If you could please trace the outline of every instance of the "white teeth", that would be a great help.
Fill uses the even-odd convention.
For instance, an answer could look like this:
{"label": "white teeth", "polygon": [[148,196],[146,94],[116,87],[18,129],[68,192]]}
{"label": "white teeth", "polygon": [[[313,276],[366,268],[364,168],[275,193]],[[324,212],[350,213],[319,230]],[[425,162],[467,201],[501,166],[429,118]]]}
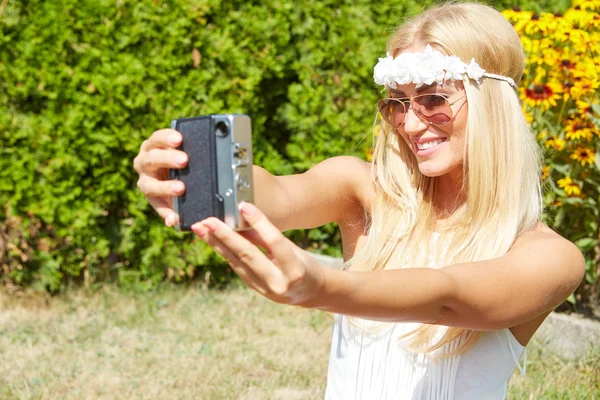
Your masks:
{"label": "white teeth", "polygon": [[419,150],[423,150],[428,149],[434,147],[438,145],[444,141],[443,139],[438,139],[440,140],[431,141],[423,143],[417,143],[417,147]]}

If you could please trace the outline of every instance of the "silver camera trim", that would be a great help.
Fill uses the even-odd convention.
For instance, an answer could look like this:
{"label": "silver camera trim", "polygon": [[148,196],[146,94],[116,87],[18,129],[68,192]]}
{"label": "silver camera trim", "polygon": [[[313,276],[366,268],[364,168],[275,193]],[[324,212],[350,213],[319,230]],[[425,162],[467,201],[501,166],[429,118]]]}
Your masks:
{"label": "silver camera trim", "polygon": [[[239,214],[239,204],[243,201],[254,203],[253,188],[253,176],[252,172],[253,160],[252,135],[251,120],[249,116],[242,114],[226,114],[224,115],[214,115],[213,120],[215,129],[217,170],[217,194],[223,199],[224,209],[224,222],[236,231],[250,228]],[[218,123],[224,123],[230,131],[225,135],[217,135],[217,127]]]}
{"label": "silver camera trim", "polygon": [[[254,203],[253,180],[252,170],[253,164],[252,129],[250,116],[243,114],[217,114],[211,115],[212,130],[210,134],[214,134],[217,184],[217,195],[223,200],[224,212],[224,222],[235,230],[242,230],[250,228],[240,215],[239,204],[243,201]],[[225,134],[220,134],[217,128],[220,123],[224,123],[229,131]],[[174,199],[173,204],[174,212],[180,216],[180,203]],[[178,120],[171,120],[171,129],[176,129]],[[181,231],[180,221],[175,226],[176,230]],[[206,190],[213,190],[209,186]]]}

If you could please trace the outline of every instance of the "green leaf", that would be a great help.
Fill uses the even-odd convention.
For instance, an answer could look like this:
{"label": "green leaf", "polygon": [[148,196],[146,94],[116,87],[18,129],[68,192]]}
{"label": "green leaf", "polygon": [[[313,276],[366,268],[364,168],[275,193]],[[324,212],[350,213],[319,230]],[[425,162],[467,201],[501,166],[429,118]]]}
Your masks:
{"label": "green leaf", "polygon": [[589,238],[584,238],[577,240],[575,243],[582,252],[585,252],[591,250],[595,246],[598,241],[597,239]]}
{"label": "green leaf", "polygon": [[593,260],[586,260],[586,264],[585,281],[591,285],[595,285],[597,281],[597,270],[598,266],[597,266],[595,261]]}
{"label": "green leaf", "polygon": [[563,207],[561,207],[558,211],[555,217],[554,222],[554,227],[558,227],[557,228],[561,226],[566,214],[565,208]]}
{"label": "green leaf", "polygon": [[570,205],[581,204],[583,203],[583,200],[581,198],[577,197],[567,197],[562,200],[564,204],[565,203]]}

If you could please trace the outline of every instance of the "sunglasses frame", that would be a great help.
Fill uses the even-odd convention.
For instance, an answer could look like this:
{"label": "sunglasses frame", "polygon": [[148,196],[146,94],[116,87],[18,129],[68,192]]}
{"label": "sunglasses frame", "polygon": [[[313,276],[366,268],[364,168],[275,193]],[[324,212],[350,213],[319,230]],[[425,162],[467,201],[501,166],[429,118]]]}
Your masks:
{"label": "sunglasses frame", "polygon": [[[466,98],[466,94],[452,102],[448,101],[450,96],[444,94],[434,93],[428,93],[424,94],[421,94],[409,97],[399,98],[385,98],[378,100],[377,105],[378,110],[385,122],[391,126],[392,125],[382,114],[380,105],[382,102],[391,101],[398,103],[404,108],[404,119],[397,127],[404,125],[408,111],[412,108],[415,114],[424,122],[428,123],[429,125],[442,126],[449,124],[453,120],[456,113],[452,110],[452,106],[464,98]],[[444,98],[450,108],[451,113],[447,122],[441,124],[432,122],[427,118],[413,106],[413,100],[416,98],[423,97],[426,96],[439,96]],[[407,108],[405,103],[409,103]],[[463,105],[467,102],[465,101]],[[456,112],[460,111],[460,109]]]}

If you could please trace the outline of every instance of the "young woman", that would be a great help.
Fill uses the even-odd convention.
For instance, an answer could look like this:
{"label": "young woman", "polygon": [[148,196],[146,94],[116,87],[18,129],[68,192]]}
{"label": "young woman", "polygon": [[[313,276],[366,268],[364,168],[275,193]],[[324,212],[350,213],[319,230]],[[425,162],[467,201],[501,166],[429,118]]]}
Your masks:
{"label": "young woman", "polygon": [[[515,88],[523,73],[524,57],[517,33],[501,14],[488,6],[464,3],[440,5],[409,20],[390,38],[387,55],[375,67],[374,80],[387,88],[387,97],[377,103],[383,120],[371,165],[352,157],[332,157],[300,175],[275,177],[255,166],[255,204],[241,204],[241,212],[254,229],[238,234],[213,217],[194,225],[193,231],[224,257],[247,285],[273,301],[334,312],[335,320],[326,393],[327,399],[504,399],[510,376],[529,341],[547,315],[574,291],[583,278],[584,260],[578,249],[539,221],[542,210],[539,151],[524,118]],[[182,138],[175,130],[159,130],[144,143],[135,162],[140,188],[169,227],[177,221],[169,199],[185,191],[182,182],[165,181],[167,168],[182,168],[188,159],[176,149]],[[335,221],[341,229],[346,267],[343,271],[325,269],[282,235],[282,230],[314,227]]]}

